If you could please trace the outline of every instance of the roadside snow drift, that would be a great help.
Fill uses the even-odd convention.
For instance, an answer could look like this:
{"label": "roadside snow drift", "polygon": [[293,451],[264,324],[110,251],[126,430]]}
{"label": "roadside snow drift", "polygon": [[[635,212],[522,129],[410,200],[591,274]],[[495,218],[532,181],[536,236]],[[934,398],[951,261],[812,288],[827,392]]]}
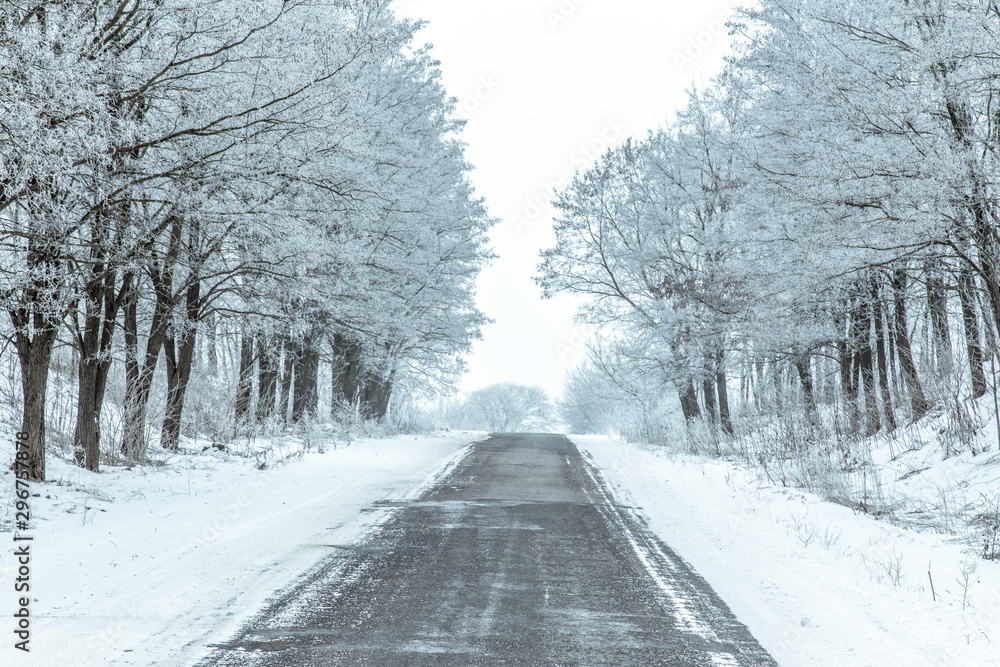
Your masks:
{"label": "roadside snow drift", "polygon": [[639,507],[649,518],[651,529],[703,576],[782,667],[984,667],[1000,664],[1000,563],[978,560],[969,548],[944,536],[899,528],[797,490],[760,486],[752,474],[733,464],[605,438],[572,436],[573,441],[601,467],[622,501]]}

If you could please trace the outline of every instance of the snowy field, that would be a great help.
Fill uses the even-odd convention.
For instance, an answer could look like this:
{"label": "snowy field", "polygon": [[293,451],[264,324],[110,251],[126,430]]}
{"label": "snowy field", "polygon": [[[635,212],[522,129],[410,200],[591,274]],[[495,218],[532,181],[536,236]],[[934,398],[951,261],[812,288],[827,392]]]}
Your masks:
{"label": "snowy field", "polygon": [[[3,547],[0,571],[2,614],[7,619],[0,664],[72,667],[78,665],[189,665],[196,661],[207,645],[227,638],[268,599],[336,549],[355,540],[394,510],[371,508],[375,501],[413,496],[458,460],[481,434],[457,433],[441,435],[353,441],[349,446],[296,456],[293,442],[286,447],[290,462],[260,471],[256,459],[236,457],[212,448],[171,456],[162,466],[147,468],[106,468],[99,476],[58,460],[50,460],[49,483],[32,488],[42,495],[32,499],[33,531],[31,655],[13,649],[14,572],[10,532],[0,533]],[[12,515],[13,474],[5,469],[0,478],[0,501],[5,519]]]}
{"label": "snowy field", "polygon": [[[1000,663],[1000,563],[978,559],[967,544],[941,534],[899,528],[797,490],[760,484],[754,474],[729,463],[606,438],[572,436],[573,441],[601,467],[623,502],[641,507],[654,531],[705,578],[783,667],[921,667],[928,666],[983,667]],[[992,488],[996,488],[997,461],[973,466],[961,456],[947,464],[992,471]],[[928,569],[936,591],[932,596]]]}

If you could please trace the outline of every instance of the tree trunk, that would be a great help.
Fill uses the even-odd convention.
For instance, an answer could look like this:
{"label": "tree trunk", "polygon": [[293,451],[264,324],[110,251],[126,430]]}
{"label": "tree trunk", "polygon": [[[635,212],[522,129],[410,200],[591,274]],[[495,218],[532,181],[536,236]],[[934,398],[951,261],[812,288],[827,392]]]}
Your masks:
{"label": "tree trunk", "polygon": [[683,385],[684,389],[679,392],[682,413],[686,421],[694,420],[700,418],[700,412],[696,392],[693,381],[689,378]]}
{"label": "tree trunk", "polygon": [[78,385],[77,406],[73,450],[75,463],[92,471],[99,471],[100,413],[101,405],[97,400],[96,394],[98,381],[98,359],[81,351],[78,369]]}
{"label": "tree trunk", "polygon": [[764,394],[766,387],[764,373],[764,362],[759,359],[753,361],[755,381],[753,385],[753,400],[758,410],[763,411],[765,405]]}
{"label": "tree trunk", "polygon": [[258,396],[256,414],[258,423],[263,423],[274,417],[278,383],[278,360],[275,348],[274,338],[261,338],[258,356]]}
{"label": "tree trunk", "polygon": [[339,333],[334,333],[331,345],[331,406],[330,411],[331,417],[336,415],[338,404],[350,404],[351,400],[347,395],[347,376],[349,365],[348,355],[350,346],[345,337]]}
{"label": "tree trunk", "polygon": [[205,362],[209,373],[215,376],[218,372],[218,357],[217,344],[216,315],[212,312],[208,312],[205,317],[204,335],[202,339],[202,344],[205,351]]}
{"label": "tree trunk", "polygon": [[873,311],[874,328],[877,359],[879,388],[881,400],[883,422],[887,431],[891,432],[896,428],[889,373],[889,358],[887,353],[885,329],[883,319],[882,297],[879,279],[874,275],[871,280],[871,300]]}
{"label": "tree trunk", "polygon": [[720,354],[719,363],[716,374],[716,383],[720,420],[721,425],[723,432],[729,435],[734,435],[734,429],[731,417],[728,396],[726,373]]}
{"label": "tree trunk", "polygon": [[381,420],[385,418],[387,414],[392,392],[393,380],[393,373],[390,373],[389,377],[380,382],[378,398],[375,404],[375,415],[377,419]]}
{"label": "tree trunk", "polygon": [[773,405],[776,412],[779,413],[784,409],[784,383],[783,376],[784,370],[777,359],[770,363],[771,371],[770,382],[773,393]]}
{"label": "tree trunk", "polygon": [[387,413],[392,383],[392,373],[387,379],[372,375],[366,382],[364,389],[359,397],[358,408],[363,418],[380,420],[384,418]]}
{"label": "tree trunk", "polygon": [[331,406],[331,415],[335,413],[336,405],[341,404],[358,407],[365,416],[371,411],[369,396],[369,383],[362,381],[361,354],[362,350],[359,344],[338,333],[334,335],[332,345],[333,359],[331,369],[332,373],[331,386],[332,391]]}
{"label": "tree trunk", "polygon": [[122,452],[128,460],[136,461],[144,458],[147,446],[146,431],[146,417],[153,379],[166,332],[169,307],[168,303],[160,303],[159,298],[151,321],[150,330],[143,356],[139,358],[136,313],[135,306],[126,315],[127,326],[123,326],[123,332],[128,328],[132,329],[131,335],[126,331],[126,365],[132,364],[134,372],[126,372],[126,395],[123,416],[123,437]]}
{"label": "tree trunk", "polygon": [[910,398],[911,420],[916,421],[926,414],[930,407],[919,378],[914,360],[910,343],[905,300],[908,277],[905,268],[897,268],[893,274],[892,283],[895,317],[895,324],[896,348],[899,358],[900,370]]}
{"label": "tree trunk", "polygon": [[[824,367],[824,371],[822,375],[823,384],[824,388],[823,393],[823,399],[826,404],[831,405],[836,403],[838,395],[838,381],[836,373],[839,367],[839,362],[835,361],[833,355],[828,356],[825,354],[821,356],[821,362]],[[836,350],[836,345],[829,351],[832,352]]]}
{"label": "tree trunk", "polygon": [[[104,388],[101,384],[99,367],[102,363],[104,355],[110,355],[110,349],[102,349],[103,316],[105,307],[114,307],[116,272],[106,265],[104,253],[107,245],[107,214],[101,209],[92,217],[90,242],[91,278],[84,290],[84,327],[82,332],[76,327],[75,342],[79,352],[77,407],[73,447],[75,463],[95,472],[99,470],[100,438],[100,417]],[[112,326],[117,313],[112,312]]]}
{"label": "tree trunk", "polygon": [[883,307],[886,329],[886,340],[888,360],[890,375],[890,385],[897,397],[903,394],[903,388],[896,360],[897,360],[896,344],[897,336],[895,329],[895,321],[888,309],[888,302],[884,309]]}
{"label": "tree trunk", "polygon": [[235,403],[235,416],[237,424],[245,426],[249,423],[253,384],[254,344],[254,340],[251,334],[244,332],[241,337],[239,375]]}
{"label": "tree trunk", "polygon": [[73,448],[76,464],[97,472],[99,468],[99,450],[101,402],[97,395],[99,389],[98,366],[101,362],[101,336],[103,307],[106,296],[105,287],[101,274],[104,270],[102,262],[96,262],[92,268],[95,277],[86,288],[84,300],[84,326],[82,334],[77,323],[75,342],[79,352],[77,406]]}
{"label": "tree trunk", "polygon": [[174,217],[170,226],[170,235],[167,253],[161,258],[154,257],[149,270],[155,299],[144,355],[140,358],[138,350],[138,326],[137,317],[138,295],[138,283],[134,282],[125,300],[125,314],[123,328],[126,346],[126,395],[123,416],[123,433],[122,452],[128,460],[139,460],[145,457],[147,445],[146,434],[146,417],[152,382],[176,298],[173,292],[173,272],[181,246],[182,221],[178,217]]}
{"label": "tree trunk", "polygon": [[987,305],[976,299],[979,307],[979,321],[982,325],[982,331],[984,359],[984,364],[994,356],[997,344],[997,336],[989,310]]}
{"label": "tree trunk", "polygon": [[289,401],[292,388],[293,376],[295,364],[295,349],[290,339],[284,338],[282,342],[282,365],[280,387],[280,395],[278,403],[278,410],[279,418],[284,422],[288,422]]}
{"label": "tree trunk", "polygon": [[816,403],[810,357],[808,354],[801,354],[796,357],[794,362],[800,381],[803,392],[805,415],[808,422],[815,424],[818,420],[818,412]]}
{"label": "tree trunk", "polygon": [[359,412],[364,419],[373,419],[377,418],[376,411],[376,402],[377,404],[380,388],[380,383],[378,378],[374,376],[370,376],[365,383],[361,398],[359,401]]}
{"label": "tree trunk", "polygon": [[856,356],[861,376],[861,384],[864,394],[865,412],[865,436],[872,436],[880,430],[879,408],[877,399],[875,373],[871,343],[872,309],[870,301],[865,298],[861,298],[857,310],[857,326],[855,342]]}
{"label": "tree trunk", "polygon": [[337,373],[340,380],[339,394],[348,405],[353,405],[359,400],[361,392],[360,380],[361,376],[361,348],[359,344],[342,339],[338,342],[341,361]]}
{"label": "tree trunk", "polygon": [[184,403],[184,399],[191,375],[196,344],[197,323],[201,317],[200,280],[196,277],[192,277],[187,290],[185,309],[185,327],[177,337],[171,335],[164,346],[167,363],[167,394],[165,411],[161,432],[161,445],[166,449],[174,451],[178,450]]}
{"label": "tree trunk", "polygon": [[857,432],[859,419],[858,404],[858,355],[856,351],[854,342],[857,337],[857,325],[853,313],[848,312],[846,322],[842,316],[838,315],[834,317],[834,325],[844,338],[837,341],[837,349],[840,354],[840,383],[844,406],[844,416],[847,420],[848,429],[852,432]]}
{"label": "tree trunk", "polygon": [[26,436],[19,440],[16,470],[19,478],[37,481],[45,481],[46,446],[45,404],[51,355],[57,332],[58,322],[39,313],[32,313],[26,309],[20,309],[11,312],[11,319],[15,329],[15,343],[20,361],[22,384],[22,418],[20,432]]}
{"label": "tree trunk", "polygon": [[107,381],[112,361],[112,348],[118,313],[124,300],[131,290],[133,275],[128,273],[123,275],[121,287],[116,293],[116,273],[102,270],[102,280],[89,286],[86,302],[84,332],[77,335],[77,346],[80,353],[78,369],[78,397],[74,443],[74,453],[77,463],[95,472],[99,470],[100,446],[100,415],[106,391]]}
{"label": "tree trunk", "polygon": [[986,394],[986,386],[983,362],[983,353],[980,338],[980,329],[977,312],[975,276],[969,267],[963,267],[959,274],[959,295],[962,309],[963,327],[966,343],[972,390],[972,398],[978,398]]}
{"label": "tree trunk", "polygon": [[180,340],[179,347],[176,347],[176,341],[173,336],[169,337],[164,346],[167,369],[167,396],[161,436],[161,444],[165,449],[176,451],[179,445],[184,399],[191,375],[196,339],[196,330],[190,329]]}
{"label": "tree trunk", "polygon": [[855,355],[847,339],[837,342],[840,364],[840,373],[843,401],[843,408],[848,427],[852,432],[857,430],[858,420],[858,393],[855,381],[856,376],[854,372],[855,364]]}
{"label": "tree trunk", "polygon": [[139,401],[136,395],[140,387],[140,375],[137,310],[138,306],[138,285],[134,283],[123,307],[123,335],[125,347],[125,392],[123,408],[123,430],[121,451],[127,458],[129,451],[134,449],[134,445],[142,436],[131,432],[144,423],[145,414],[139,415]]}
{"label": "tree trunk", "polygon": [[704,417],[706,421],[709,425],[713,426],[717,423],[716,406],[716,393],[712,376],[706,375],[703,379]]}
{"label": "tree trunk", "polygon": [[745,404],[750,402],[751,396],[751,381],[752,383],[751,371],[752,361],[749,366],[745,358],[741,363],[740,388],[740,396]]}
{"label": "tree trunk", "polygon": [[318,405],[318,369],[319,355],[317,351],[305,341],[297,342],[297,349],[294,384],[294,394],[292,400],[292,418],[294,422],[298,422],[311,416],[316,417]]}
{"label": "tree trunk", "polygon": [[948,377],[952,373],[953,364],[947,308],[947,298],[943,279],[929,271],[926,279],[927,285],[928,309],[930,318],[933,344],[935,352],[937,371],[942,378]]}
{"label": "tree trunk", "polygon": [[111,364],[110,349],[106,354],[84,358],[81,353],[78,375],[78,398],[76,424],[74,435],[74,449],[77,463],[83,465],[88,469],[95,472],[99,470],[100,447],[100,415],[103,404]]}
{"label": "tree trunk", "polygon": [[[161,446],[165,449],[172,451],[177,451],[179,443],[179,417],[175,421],[173,413],[176,400],[175,395],[178,389],[179,369],[177,340],[173,333],[166,335],[163,346],[163,351],[165,364],[166,384],[166,403],[164,411],[164,417],[161,429]],[[176,423],[176,434],[173,432]]]}

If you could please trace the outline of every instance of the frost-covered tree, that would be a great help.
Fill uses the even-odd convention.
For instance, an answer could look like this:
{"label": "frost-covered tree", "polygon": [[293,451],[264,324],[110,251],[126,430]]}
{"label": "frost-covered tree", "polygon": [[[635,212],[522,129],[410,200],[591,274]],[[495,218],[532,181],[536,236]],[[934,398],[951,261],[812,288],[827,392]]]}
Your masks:
{"label": "frost-covered tree", "polygon": [[[134,461],[146,456],[147,408],[160,354],[166,359],[167,395],[160,443],[176,448],[202,320],[236,319],[248,343],[258,331],[295,341],[322,341],[344,331],[361,340],[380,384],[388,387],[400,361],[410,359],[443,379],[483,319],[472,304],[471,283],[488,254],[484,234],[491,222],[470,190],[451,106],[439,82],[435,62],[409,46],[416,24],[397,20],[383,0],[358,0],[332,4],[313,0],[269,1],[248,5],[229,0],[89,2],[51,3],[28,9],[8,4],[0,18],[0,46],[5,67],[0,78],[0,101],[6,114],[0,144],[0,238],[6,258],[2,295],[21,361],[25,401],[22,428],[30,434],[31,475],[44,478],[45,395],[51,349],[66,322],[80,356],[75,447],[80,463],[97,470],[100,453],[100,412],[119,327],[124,341],[125,398],[122,453]],[[296,386],[308,393],[308,374],[300,371]],[[383,415],[389,389],[378,401]]]}
{"label": "frost-covered tree", "polygon": [[[573,433],[617,434],[632,439],[652,441],[659,441],[682,419],[676,402],[662,388],[671,381],[672,370],[652,354],[650,346],[640,339],[628,337],[617,340],[607,340],[599,336],[589,347],[586,359],[568,374],[561,396],[557,403],[558,414]],[[689,410],[698,411],[697,399],[692,405],[684,406]]]}
{"label": "frost-covered tree", "polygon": [[557,198],[556,246],[544,252],[540,281],[546,294],[564,290],[585,295],[592,301],[581,315],[594,323],[622,327],[647,343],[646,351],[671,369],[669,379],[676,385],[687,417],[696,417],[691,398],[695,381],[704,387],[708,417],[718,404],[722,428],[731,430],[724,356],[733,348],[738,325],[748,305],[748,292],[741,271],[739,247],[732,241],[741,222],[730,206],[735,189],[732,154],[726,143],[733,124],[719,98],[694,96],[671,130],[652,133],[642,142],[630,142],[610,152],[591,169],[579,174]]}
{"label": "frost-covered tree", "polygon": [[302,231],[279,240],[274,254],[296,258],[293,289],[281,275],[274,275],[258,309],[280,313],[291,326],[284,335],[304,344],[293,356],[310,360],[301,373],[314,377],[319,353],[331,359],[334,403],[357,406],[366,417],[382,417],[386,413],[393,384],[403,374],[409,387],[439,388],[455,378],[458,357],[477,335],[484,318],[473,304],[473,282],[488,256],[485,233],[493,221],[467,181],[463,147],[454,137],[462,125],[451,116],[453,109],[439,82],[436,65],[424,50],[404,57],[415,26],[395,21],[380,43],[382,57],[357,63],[359,71],[344,84],[330,91],[337,96],[308,145],[318,148],[307,171],[331,180],[325,188],[311,179],[298,183],[293,193],[282,198],[279,214],[293,216]]}
{"label": "frost-covered tree", "polygon": [[[5,64],[0,78],[0,103],[4,118],[0,146],[0,237],[4,259],[3,289],[0,293],[10,320],[21,366],[23,399],[22,430],[27,433],[28,469],[31,479],[45,479],[45,401],[51,352],[64,318],[103,283],[105,264],[123,256],[121,250],[131,239],[116,196],[117,182],[113,177],[128,159],[119,149],[134,136],[136,121],[123,100],[119,82],[126,68],[119,56],[144,29],[137,10],[96,2],[48,3],[28,7],[6,2],[0,9],[0,60]],[[90,326],[86,340],[88,345],[107,337],[107,332]],[[105,247],[115,240],[113,251]]]}
{"label": "frost-covered tree", "polygon": [[[887,348],[896,347],[914,418],[922,415],[928,406],[908,339],[905,287],[909,273],[929,285],[926,309],[936,332],[933,354],[943,362],[951,357],[947,333],[942,276],[951,275],[960,303],[974,396],[984,392],[976,282],[982,281],[994,321],[995,223],[991,215],[994,162],[990,146],[995,121],[989,113],[994,64],[979,47],[995,40],[996,21],[987,3],[907,3],[890,1],[862,4],[766,2],[744,13],[746,22],[737,28],[747,38],[734,61],[734,79],[745,83],[755,141],[745,145],[751,183],[748,205],[765,241],[814,270],[786,272],[794,280],[803,277],[798,290],[790,283],[776,292],[789,295],[827,294],[827,312],[833,314],[849,404],[859,381],[868,395],[865,411],[868,431],[877,428],[872,357],[877,357],[883,415],[892,423],[887,381],[891,365]],[[894,285],[892,331],[878,332],[881,317],[869,318],[868,310],[890,311],[888,299],[877,298],[886,283]],[[869,268],[891,266],[891,282]],[[806,350],[822,341],[822,334],[800,345]]]}
{"label": "frost-covered tree", "polygon": [[472,428],[484,428],[492,432],[512,432],[543,431],[549,429],[554,415],[554,409],[545,391],[539,387],[522,385],[511,383],[498,383],[472,392],[465,400],[463,406],[464,421]]}
{"label": "frost-covered tree", "polygon": [[[850,428],[867,434],[895,428],[898,406],[905,403],[913,420],[960,382],[952,339],[965,338],[966,380],[973,398],[986,392],[983,341],[995,348],[997,276],[996,114],[992,112],[998,71],[991,51],[1000,25],[995,7],[985,2],[906,2],[886,0],[860,4],[766,0],[742,11],[733,27],[738,46],[725,72],[683,112],[671,130],[625,144],[583,173],[558,197],[557,246],[544,254],[542,284],[549,290],[574,291],[591,297],[584,316],[632,341],[633,356],[616,363],[633,369],[652,357],[663,361],[689,418],[700,409],[690,379],[706,382],[715,368],[739,367],[744,400],[758,408],[780,409],[784,384],[794,377],[809,423],[820,422],[818,402],[838,395]],[[714,413],[717,402],[706,383],[701,413]],[[766,384],[773,384],[776,400],[768,405]],[[713,368],[713,351],[726,354]]]}

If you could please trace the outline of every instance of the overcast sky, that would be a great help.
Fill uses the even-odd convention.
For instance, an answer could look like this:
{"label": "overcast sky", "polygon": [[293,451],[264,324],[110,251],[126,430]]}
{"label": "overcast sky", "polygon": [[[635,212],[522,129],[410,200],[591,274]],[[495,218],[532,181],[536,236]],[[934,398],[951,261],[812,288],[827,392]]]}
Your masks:
{"label": "overcast sky", "polygon": [[573,324],[576,302],[568,296],[542,301],[539,288],[532,282],[541,250],[554,244],[550,198],[553,188],[567,183],[576,168],[593,162],[608,148],[669,122],[675,110],[685,105],[687,88],[707,82],[720,67],[729,42],[724,23],[735,0],[707,0],[697,3],[668,0],[397,0],[396,11],[402,16],[429,21],[419,38],[433,44],[448,92],[459,100],[459,113],[469,121],[463,134],[477,192],[484,197],[492,215],[501,219],[491,236],[497,259],[478,279],[478,305],[494,321],[473,348],[461,386],[462,392],[503,381],[542,386],[554,397],[560,393],[565,372],[580,362],[587,331]]}

